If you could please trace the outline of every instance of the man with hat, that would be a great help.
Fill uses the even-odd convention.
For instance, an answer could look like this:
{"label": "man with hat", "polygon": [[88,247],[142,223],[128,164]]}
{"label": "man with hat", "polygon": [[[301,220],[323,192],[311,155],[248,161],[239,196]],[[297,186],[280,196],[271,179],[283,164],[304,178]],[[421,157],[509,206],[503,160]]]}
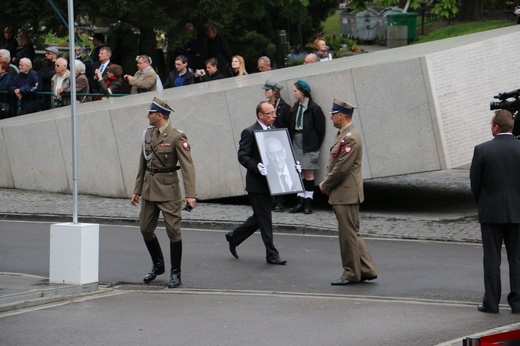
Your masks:
{"label": "man with hat", "polygon": [[[53,46],[45,48],[45,62],[38,72],[42,81],[42,92],[51,92],[51,83],[52,77],[56,74],[55,67],[55,63],[57,59],[60,55],[58,48]],[[50,94],[49,95],[45,95],[43,109],[51,109],[53,99]]]}
{"label": "man with hat", "polygon": [[329,196],[329,202],[333,207],[338,223],[338,230],[341,256],[344,272],[340,278],[331,282],[332,285],[344,285],[377,279],[377,271],[365,242],[359,232],[360,219],[359,214],[359,205],[364,201],[362,169],[362,139],[352,121],[353,112],[356,107],[345,101],[335,99],[330,113],[333,124],[339,130],[330,151],[330,157],[325,178],[319,185],[321,192]]}
{"label": "man with hat", "polygon": [[[276,114],[276,118],[273,125],[277,128],[288,128],[290,122],[291,114],[291,110],[290,105],[285,102],[281,97],[280,92],[284,87],[278,82],[274,80],[267,80],[262,88],[264,89],[265,96],[268,100],[270,104],[274,106]],[[280,196],[273,197],[273,211],[278,212],[284,212],[284,199],[283,195],[278,195]]]}
{"label": "man with hat", "polygon": [[181,209],[183,205],[177,170],[181,169],[185,193],[184,210],[190,211],[196,204],[196,192],[195,169],[191,155],[191,149],[185,133],[169,126],[169,114],[174,111],[165,101],[155,97],[148,111],[149,127],[143,133],[138,173],[131,201],[132,205],[138,205],[140,195],[142,200],[139,222],[142,235],[153,262],[152,270],[142,279],[146,284],[152,281],[159,275],[165,273],[165,266],[163,254],[158,240],[154,232],[158,223],[159,213],[162,212],[167,233],[170,240],[171,278],[168,285],[170,289],[181,285],[181,272],[182,244],[180,227],[181,221]]}

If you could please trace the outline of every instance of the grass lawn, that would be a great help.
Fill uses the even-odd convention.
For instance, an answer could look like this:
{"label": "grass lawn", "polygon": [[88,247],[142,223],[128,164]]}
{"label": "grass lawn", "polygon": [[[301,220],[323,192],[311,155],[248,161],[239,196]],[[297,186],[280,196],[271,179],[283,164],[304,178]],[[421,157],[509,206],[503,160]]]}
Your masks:
{"label": "grass lawn", "polygon": [[[453,20],[449,26],[446,20],[438,20],[431,22],[425,24],[424,31],[425,35],[421,37],[421,19],[418,15],[417,22],[417,40],[413,43],[421,43],[475,33],[504,27],[514,25],[516,25],[516,21],[513,16],[510,20],[488,20],[480,22],[459,23]],[[337,11],[323,22],[323,34],[332,36],[341,37],[341,32],[340,13]]]}

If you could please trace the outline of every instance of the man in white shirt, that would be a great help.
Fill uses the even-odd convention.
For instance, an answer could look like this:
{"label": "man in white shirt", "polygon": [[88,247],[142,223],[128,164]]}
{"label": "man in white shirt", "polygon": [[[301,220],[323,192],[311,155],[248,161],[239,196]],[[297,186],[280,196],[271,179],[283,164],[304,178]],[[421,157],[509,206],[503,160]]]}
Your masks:
{"label": "man in white shirt", "polygon": [[62,106],[69,103],[64,101],[61,96],[63,89],[70,87],[70,72],[67,68],[68,63],[66,59],[62,58],[58,58],[55,62],[55,68],[56,74],[52,77],[51,82],[51,90],[56,97],[55,102],[51,105],[53,108],[58,106]]}

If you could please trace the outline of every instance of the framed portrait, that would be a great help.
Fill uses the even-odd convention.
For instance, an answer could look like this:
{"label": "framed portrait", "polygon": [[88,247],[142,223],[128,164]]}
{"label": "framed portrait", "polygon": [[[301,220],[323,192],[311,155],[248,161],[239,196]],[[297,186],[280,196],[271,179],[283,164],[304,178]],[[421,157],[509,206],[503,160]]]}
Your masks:
{"label": "framed portrait", "polygon": [[287,129],[273,129],[266,131],[255,131],[254,133],[256,142],[263,162],[267,169],[267,180],[271,195],[275,195],[292,194],[304,191],[303,184],[300,175],[295,167],[296,163],[292,147],[289,138],[289,134]]}

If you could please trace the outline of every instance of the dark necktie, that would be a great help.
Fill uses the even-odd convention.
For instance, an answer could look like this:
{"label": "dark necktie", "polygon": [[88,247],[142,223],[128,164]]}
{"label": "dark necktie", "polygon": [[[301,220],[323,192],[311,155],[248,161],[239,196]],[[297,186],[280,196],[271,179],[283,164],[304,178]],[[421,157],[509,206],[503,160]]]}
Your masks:
{"label": "dark necktie", "polygon": [[297,128],[301,128],[301,121],[303,110],[303,106],[304,105],[300,104],[297,117],[296,126]]}

